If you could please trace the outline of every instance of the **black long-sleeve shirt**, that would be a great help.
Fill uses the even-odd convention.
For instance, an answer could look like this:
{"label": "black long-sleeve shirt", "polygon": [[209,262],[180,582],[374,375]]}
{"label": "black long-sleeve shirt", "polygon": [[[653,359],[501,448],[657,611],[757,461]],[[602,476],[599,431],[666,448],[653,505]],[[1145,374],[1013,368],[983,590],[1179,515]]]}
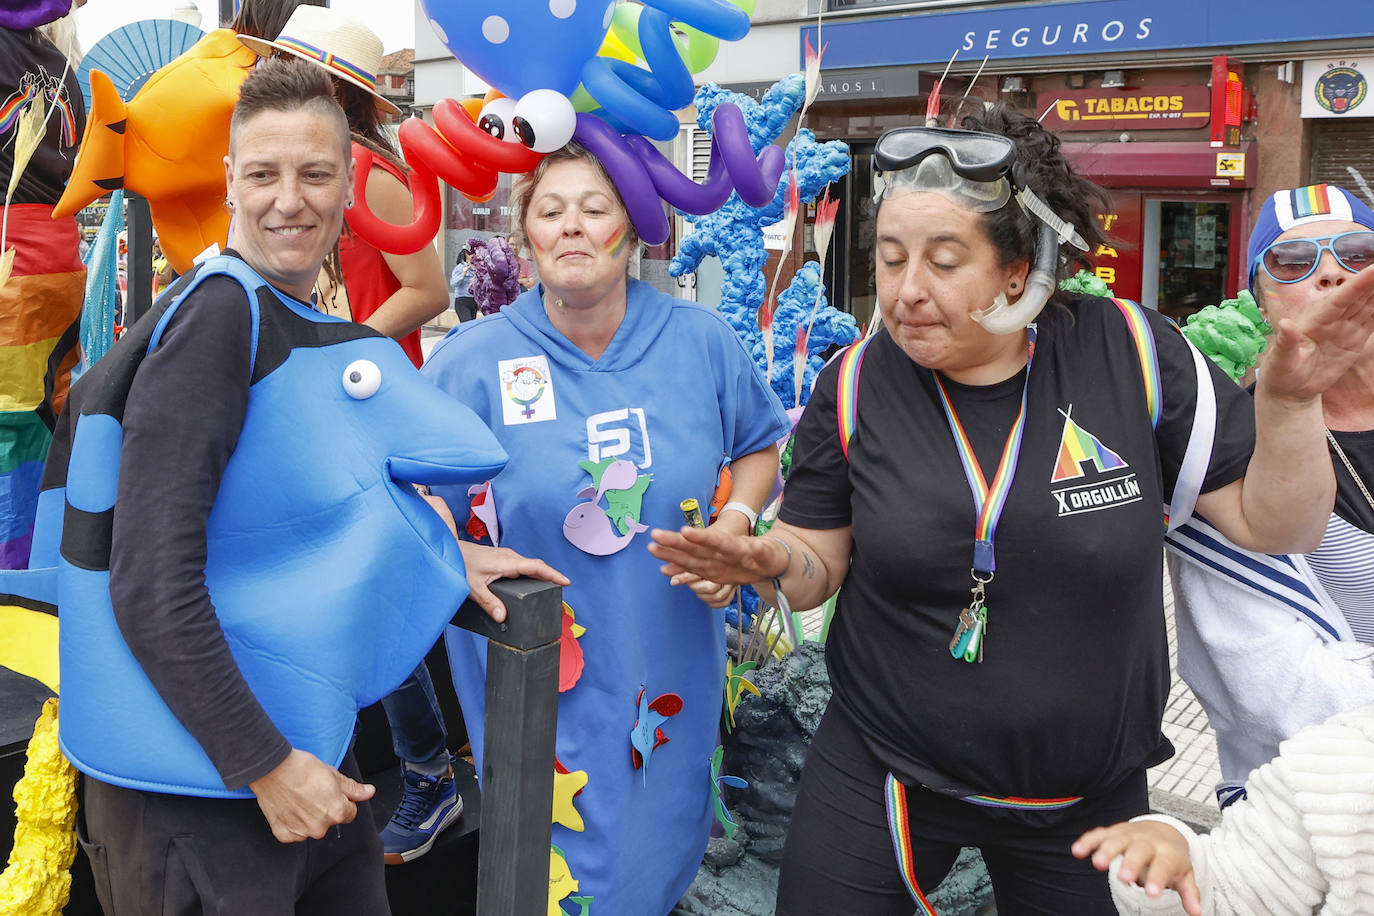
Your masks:
{"label": "black long-sleeve shirt", "polygon": [[243,787],[284,761],[291,748],[244,681],[221,629],[204,578],[207,555],[206,525],[227,463],[234,450],[246,415],[251,375],[251,315],[243,288],[230,277],[211,277],[179,306],[155,350],[142,361],[130,389],[123,418],[124,436],[112,542],[110,592],[115,616],[125,641],[172,712],[205,750],[228,789]]}

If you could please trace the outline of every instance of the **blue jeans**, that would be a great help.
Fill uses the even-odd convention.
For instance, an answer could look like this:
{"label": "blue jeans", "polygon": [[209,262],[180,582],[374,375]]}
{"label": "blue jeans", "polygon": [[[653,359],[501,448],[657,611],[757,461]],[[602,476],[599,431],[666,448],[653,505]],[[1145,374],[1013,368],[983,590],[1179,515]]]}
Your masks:
{"label": "blue jeans", "polygon": [[403,762],[420,765],[447,762],[447,738],[442,715],[429,672],[423,660],[398,688],[381,701],[390,725],[395,754]]}

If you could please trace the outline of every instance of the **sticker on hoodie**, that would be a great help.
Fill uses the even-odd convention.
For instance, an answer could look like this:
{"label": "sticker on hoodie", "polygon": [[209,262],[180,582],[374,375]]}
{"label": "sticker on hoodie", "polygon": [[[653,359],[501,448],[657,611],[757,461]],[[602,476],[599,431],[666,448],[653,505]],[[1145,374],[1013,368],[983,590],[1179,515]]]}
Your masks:
{"label": "sticker on hoodie", "polygon": [[551,375],[546,356],[540,355],[498,361],[498,371],[504,394],[502,403],[504,424],[508,426],[556,419],[556,405]]}

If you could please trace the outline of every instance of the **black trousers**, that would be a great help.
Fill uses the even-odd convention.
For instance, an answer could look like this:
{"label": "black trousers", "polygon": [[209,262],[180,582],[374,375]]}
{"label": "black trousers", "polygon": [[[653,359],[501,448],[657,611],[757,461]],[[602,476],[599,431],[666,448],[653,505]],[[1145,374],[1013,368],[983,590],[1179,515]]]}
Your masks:
{"label": "black trousers", "polygon": [[[256,800],[194,798],[126,789],[84,776],[77,835],[92,864],[98,898],[107,916],[331,916],[338,914],[389,916],[381,845],[367,803],[359,805],[356,820],[331,831],[323,839],[283,845],[274,838]],[[360,778],[351,752],[339,768],[348,776]]]}
{"label": "black trousers", "polygon": [[[884,788],[887,771],[871,752],[848,717],[833,702],[826,712],[809,752],[783,854],[776,916],[833,916],[910,916],[918,908],[902,880],[889,829]],[[907,788],[908,818],[917,883],[926,896],[941,882],[964,846],[979,847],[991,877],[999,916],[1117,916],[1104,875],[1069,853],[1070,844],[1085,830],[1131,818],[1148,811],[1146,775],[1142,770],[1106,796],[1088,799],[1061,811],[1025,813],[982,808],[917,786]]]}

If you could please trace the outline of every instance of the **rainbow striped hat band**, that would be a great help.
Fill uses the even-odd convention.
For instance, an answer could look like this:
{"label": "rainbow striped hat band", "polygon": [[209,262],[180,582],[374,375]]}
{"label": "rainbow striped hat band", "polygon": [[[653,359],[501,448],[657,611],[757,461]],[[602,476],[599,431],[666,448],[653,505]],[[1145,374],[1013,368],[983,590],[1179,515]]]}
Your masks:
{"label": "rainbow striped hat band", "polygon": [[379,37],[361,22],[328,7],[299,6],[293,11],[276,41],[239,34],[238,39],[259,56],[268,57],[283,52],[322,66],[334,77],[344,80],[372,94],[378,107],[393,114],[401,113],[397,106],[377,92],[376,79],[382,63],[383,46]]}
{"label": "rainbow striped hat band", "polygon": [[1282,233],[1294,227],[1321,220],[1340,220],[1353,222],[1374,230],[1374,211],[1356,196],[1338,186],[1319,184],[1296,189],[1278,191],[1265,201],[1250,237],[1248,246],[1249,282],[1252,288],[1257,270],[1264,252]]}

